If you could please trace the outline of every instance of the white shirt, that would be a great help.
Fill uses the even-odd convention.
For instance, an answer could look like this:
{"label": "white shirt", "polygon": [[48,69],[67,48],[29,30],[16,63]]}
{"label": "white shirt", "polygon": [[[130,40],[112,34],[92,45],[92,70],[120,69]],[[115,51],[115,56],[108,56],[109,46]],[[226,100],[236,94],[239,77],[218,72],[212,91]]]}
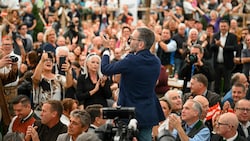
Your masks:
{"label": "white shirt", "polygon": [[[218,55],[217,58],[217,62],[222,63],[224,62],[223,52],[223,48],[221,47],[219,47]],[[225,47],[226,40],[227,38],[228,32],[223,36],[224,35],[220,34],[220,41],[222,46]]]}
{"label": "white shirt", "polygon": [[233,137],[232,137],[228,139],[225,140],[227,141],[233,141],[237,138],[238,134],[237,130],[236,133]]}
{"label": "white shirt", "polygon": [[248,129],[246,129],[250,126],[250,122],[249,121],[245,124],[247,125],[245,125],[241,123],[240,124],[242,128],[246,138],[247,137],[249,136],[248,131]]}

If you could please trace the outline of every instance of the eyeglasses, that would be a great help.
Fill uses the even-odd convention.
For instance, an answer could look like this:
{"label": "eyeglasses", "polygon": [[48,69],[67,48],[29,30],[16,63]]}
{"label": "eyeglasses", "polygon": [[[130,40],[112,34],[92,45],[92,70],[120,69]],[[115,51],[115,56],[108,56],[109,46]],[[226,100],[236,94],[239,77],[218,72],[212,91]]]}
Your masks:
{"label": "eyeglasses", "polygon": [[217,124],[218,126],[223,125],[230,125],[226,123],[217,122]]}
{"label": "eyeglasses", "polygon": [[128,45],[130,45],[131,41],[134,40],[139,41],[143,41],[141,39],[137,39],[132,37],[133,36],[130,36],[127,41]]}
{"label": "eyeglasses", "polygon": [[242,112],[246,112],[244,111],[249,112],[250,112],[250,108],[236,108],[236,109],[241,111]]}

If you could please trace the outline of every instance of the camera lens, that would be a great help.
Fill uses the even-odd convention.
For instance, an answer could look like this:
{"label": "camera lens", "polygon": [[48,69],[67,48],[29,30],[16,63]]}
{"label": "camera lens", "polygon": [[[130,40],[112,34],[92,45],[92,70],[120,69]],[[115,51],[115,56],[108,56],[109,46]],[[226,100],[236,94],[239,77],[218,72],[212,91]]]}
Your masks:
{"label": "camera lens", "polygon": [[18,57],[14,56],[10,56],[11,61],[13,62],[17,62],[18,61]]}
{"label": "camera lens", "polygon": [[193,64],[197,62],[198,60],[198,59],[197,55],[193,54],[190,54],[189,56],[189,60],[191,64]]}

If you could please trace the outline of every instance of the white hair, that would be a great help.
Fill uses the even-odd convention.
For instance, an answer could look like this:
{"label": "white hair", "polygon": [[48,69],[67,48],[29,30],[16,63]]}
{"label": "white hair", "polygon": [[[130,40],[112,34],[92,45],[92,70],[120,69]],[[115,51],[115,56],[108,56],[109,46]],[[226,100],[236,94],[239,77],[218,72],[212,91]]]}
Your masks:
{"label": "white hair", "polygon": [[86,59],[84,64],[83,73],[85,76],[86,79],[88,77],[88,73],[87,62],[89,62],[93,57],[94,59],[94,57],[98,59],[100,63],[97,73],[97,74],[100,79],[103,75],[101,72],[101,60],[100,56],[95,53],[91,53],[87,55]]}
{"label": "white hair", "polygon": [[62,50],[67,52],[68,55],[70,51],[69,51],[68,47],[64,46],[59,46],[61,47],[57,47],[55,53],[56,51],[56,56],[58,56],[59,52],[62,51]]}

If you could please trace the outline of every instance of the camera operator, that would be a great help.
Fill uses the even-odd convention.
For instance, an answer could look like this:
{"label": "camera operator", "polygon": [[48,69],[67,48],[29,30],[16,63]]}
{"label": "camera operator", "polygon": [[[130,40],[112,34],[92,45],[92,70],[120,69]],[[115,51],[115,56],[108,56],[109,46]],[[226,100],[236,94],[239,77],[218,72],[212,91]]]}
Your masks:
{"label": "camera operator", "polygon": [[73,17],[72,22],[69,23],[68,27],[68,31],[63,35],[70,44],[75,47],[79,45],[80,46],[82,47],[83,45],[82,40],[83,38],[84,40],[85,36],[81,29],[79,25],[80,25],[80,22],[78,17]]}
{"label": "camera operator", "polygon": [[214,79],[214,71],[212,67],[209,62],[204,61],[203,57],[204,55],[204,49],[198,44],[194,44],[196,45],[191,46],[190,50],[190,54],[188,56],[187,54],[186,60],[180,72],[180,79],[183,79],[184,81],[183,91],[186,92],[187,82],[190,81],[191,77],[195,74],[201,73],[205,75],[208,79],[209,82],[212,82]]}

